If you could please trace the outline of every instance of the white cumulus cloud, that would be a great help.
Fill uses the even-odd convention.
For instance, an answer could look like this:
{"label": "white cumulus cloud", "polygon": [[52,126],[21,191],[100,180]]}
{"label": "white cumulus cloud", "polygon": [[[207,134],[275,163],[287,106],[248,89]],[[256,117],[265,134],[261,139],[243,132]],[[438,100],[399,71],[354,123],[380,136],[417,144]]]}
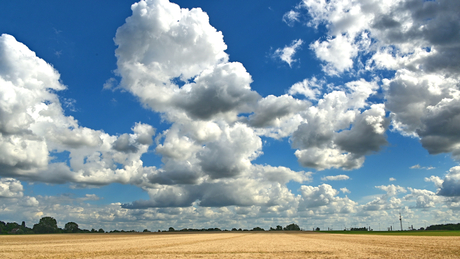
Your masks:
{"label": "white cumulus cloud", "polygon": [[346,175],[337,175],[333,176],[325,176],[321,178],[321,180],[326,181],[337,181],[346,180],[350,179],[350,177]]}
{"label": "white cumulus cloud", "polygon": [[22,197],[23,195],[23,187],[20,181],[17,180],[12,178],[1,178],[0,181],[0,198],[11,198]]}
{"label": "white cumulus cloud", "polygon": [[303,43],[302,39],[297,39],[292,42],[291,45],[287,46],[283,48],[276,49],[274,53],[274,57],[279,58],[283,61],[287,63],[291,68],[292,66],[290,65],[298,60],[292,58]]}

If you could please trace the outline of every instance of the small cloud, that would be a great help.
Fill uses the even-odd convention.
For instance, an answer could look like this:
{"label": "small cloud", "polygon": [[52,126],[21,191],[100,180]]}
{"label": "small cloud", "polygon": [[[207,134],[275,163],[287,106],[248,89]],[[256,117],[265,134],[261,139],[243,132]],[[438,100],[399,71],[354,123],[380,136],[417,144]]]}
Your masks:
{"label": "small cloud", "polygon": [[321,89],[325,82],[324,80],[319,80],[315,77],[311,78],[313,79],[304,79],[303,81],[295,83],[296,84],[292,85],[288,92],[291,95],[301,94],[308,98],[312,100],[316,100],[321,93]]}
{"label": "small cloud", "polygon": [[387,195],[392,196],[394,196],[399,193],[405,193],[408,191],[405,188],[398,185],[396,186],[392,184],[393,185],[389,185],[385,186],[384,185],[380,186],[375,186],[375,188],[377,188],[387,192]]}
{"label": "small cloud", "polygon": [[340,188],[340,191],[343,193],[351,193],[350,189],[349,191],[345,186],[344,188]]}
{"label": "small cloud", "polygon": [[284,14],[282,19],[288,26],[293,27],[296,21],[297,23],[299,20],[300,13],[293,10],[290,10],[290,11]]}
{"label": "small cloud", "polygon": [[418,163],[417,165],[411,166],[410,169],[419,169],[432,170],[436,168],[431,166],[427,167],[421,167]]}
{"label": "small cloud", "polygon": [[54,53],[58,58],[62,55],[62,51],[61,50],[59,51],[55,51]]}
{"label": "small cloud", "polygon": [[279,58],[289,64],[290,68],[293,62],[297,61],[297,60],[292,58],[295,54],[297,50],[303,43],[304,42],[300,39],[293,41],[290,46],[286,46],[282,49],[280,48],[275,51],[273,55],[275,58]]}
{"label": "small cloud", "polygon": [[335,176],[326,176],[321,178],[322,181],[331,181],[348,180],[349,178],[349,176],[345,175],[337,175]]}
{"label": "small cloud", "polygon": [[87,200],[96,201],[102,199],[95,194],[86,194],[85,197],[82,198],[82,200]]}
{"label": "small cloud", "polygon": [[55,33],[56,34],[60,34],[62,31],[55,28],[53,28],[53,29]]}
{"label": "small cloud", "polygon": [[444,180],[437,176],[431,176],[428,178],[426,177],[424,178],[425,182],[433,182],[437,188],[441,188],[443,184]]}
{"label": "small cloud", "polygon": [[115,86],[117,82],[118,81],[114,78],[109,78],[103,85],[103,90],[115,90]]}
{"label": "small cloud", "polygon": [[396,181],[396,179],[392,177],[391,178],[390,176],[389,181]]}
{"label": "small cloud", "polygon": [[75,107],[76,101],[75,99],[71,98],[63,98],[63,101],[62,102],[64,107],[73,112],[76,112],[77,111]]}

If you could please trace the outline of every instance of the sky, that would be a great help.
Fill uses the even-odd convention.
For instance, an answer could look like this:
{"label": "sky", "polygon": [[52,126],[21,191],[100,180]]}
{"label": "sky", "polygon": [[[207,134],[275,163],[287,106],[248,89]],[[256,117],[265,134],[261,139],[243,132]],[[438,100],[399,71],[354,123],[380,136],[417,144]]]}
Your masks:
{"label": "sky", "polygon": [[403,229],[424,227],[434,224],[458,223],[460,200],[460,2],[441,0],[359,0],[219,1],[203,0],[170,2],[166,0],[34,1],[19,0],[0,2],[0,221],[25,222],[30,228],[44,216],[54,217],[60,227],[73,220],[82,228],[140,230],[196,228],[266,228],[296,223],[303,229],[341,229],[353,227],[370,227],[375,230],[399,229],[399,214],[403,215]]}

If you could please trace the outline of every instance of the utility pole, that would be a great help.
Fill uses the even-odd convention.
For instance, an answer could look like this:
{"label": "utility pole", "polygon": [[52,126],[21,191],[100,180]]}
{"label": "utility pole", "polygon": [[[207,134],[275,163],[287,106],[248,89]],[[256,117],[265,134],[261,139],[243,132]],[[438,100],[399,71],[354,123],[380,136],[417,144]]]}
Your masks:
{"label": "utility pole", "polygon": [[401,229],[401,231],[403,231],[402,220],[401,213],[398,215],[401,217],[399,217]]}

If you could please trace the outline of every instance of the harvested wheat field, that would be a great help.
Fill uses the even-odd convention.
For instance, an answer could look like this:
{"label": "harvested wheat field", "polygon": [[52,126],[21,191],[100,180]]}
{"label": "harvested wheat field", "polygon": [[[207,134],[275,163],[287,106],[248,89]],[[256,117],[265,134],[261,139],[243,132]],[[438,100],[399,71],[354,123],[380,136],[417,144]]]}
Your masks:
{"label": "harvested wheat field", "polygon": [[460,258],[460,236],[394,236],[372,235],[352,235],[299,232],[265,233],[241,232],[239,233],[147,233],[101,234],[68,234],[0,236],[0,258]]}

